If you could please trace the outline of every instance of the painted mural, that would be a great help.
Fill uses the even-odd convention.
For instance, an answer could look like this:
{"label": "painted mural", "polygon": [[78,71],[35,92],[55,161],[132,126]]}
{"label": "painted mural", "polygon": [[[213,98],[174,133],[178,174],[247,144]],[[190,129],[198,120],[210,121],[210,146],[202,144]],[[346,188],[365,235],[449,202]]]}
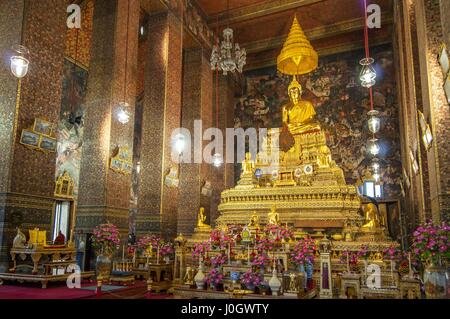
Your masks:
{"label": "painted mural", "polygon": [[[367,113],[370,109],[369,98],[369,91],[360,86],[358,76],[361,68],[354,56],[364,56],[363,51],[346,53],[320,58],[318,69],[312,73],[300,77],[299,81],[303,87],[303,99],[311,101],[315,106],[318,120],[321,124],[327,135],[328,144],[332,152],[333,158],[344,171],[347,182],[353,184],[358,183],[367,171],[371,159],[366,152],[366,145],[371,136],[367,126]],[[400,151],[398,109],[396,97],[395,78],[393,59],[393,54],[391,46],[386,45],[375,48],[371,54],[376,60],[377,83],[374,87],[374,98],[375,108],[381,112],[382,124],[381,132],[376,136],[380,139],[381,149],[380,155],[385,198],[399,198],[399,185],[402,170]],[[235,127],[243,127],[268,128],[281,127],[281,108],[288,100],[287,88],[291,79],[278,73],[275,66],[268,68],[250,71],[245,74],[246,81],[243,95],[237,102],[235,106]]]}
{"label": "painted mural", "polygon": [[75,184],[74,191],[74,195],[77,196],[78,190],[81,155],[83,140],[83,119],[84,111],[83,104],[86,92],[88,75],[87,70],[79,67],[66,59],[64,68],[63,87],[63,93],[61,109],[61,116],[58,125],[57,164],[56,162],[56,176],[58,176],[66,170],[74,180]]}

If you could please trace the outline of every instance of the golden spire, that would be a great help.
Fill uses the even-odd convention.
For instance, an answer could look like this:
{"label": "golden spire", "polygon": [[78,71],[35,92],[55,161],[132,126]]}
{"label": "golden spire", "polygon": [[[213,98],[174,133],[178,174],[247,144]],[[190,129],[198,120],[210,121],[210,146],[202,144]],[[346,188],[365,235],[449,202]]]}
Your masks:
{"label": "golden spire", "polygon": [[297,17],[295,17],[289,34],[281,52],[277,60],[277,66],[279,71],[284,74],[295,75],[306,74],[316,69],[318,65],[318,54],[311,45],[298,22]]}

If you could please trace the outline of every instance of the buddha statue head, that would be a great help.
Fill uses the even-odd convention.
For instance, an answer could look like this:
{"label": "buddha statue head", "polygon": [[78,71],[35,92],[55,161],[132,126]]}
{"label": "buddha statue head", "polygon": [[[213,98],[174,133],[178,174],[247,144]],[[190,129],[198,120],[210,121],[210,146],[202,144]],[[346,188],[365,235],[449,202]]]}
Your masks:
{"label": "buddha statue head", "polygon": [[288,93],[292,103],[295,104],[296,104],[301,100],[302,92],[302,87],[298,81],[297,81],[295,75],[294,78],[288,88]]}

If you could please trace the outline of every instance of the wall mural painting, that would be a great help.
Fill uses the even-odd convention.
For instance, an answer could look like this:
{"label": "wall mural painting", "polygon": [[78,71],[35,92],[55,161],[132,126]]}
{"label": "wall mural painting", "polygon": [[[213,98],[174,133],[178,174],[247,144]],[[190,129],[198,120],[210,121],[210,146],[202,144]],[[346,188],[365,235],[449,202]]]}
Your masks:
{"label": "wall mural painting", "polygon": [[77,196],[78,190],[81,155],[83,140],[83,119],[84,111],[83,104],[86,92],[88,75],[87,70],[79,67],[66,59],[64,67],[63,88],[63,93],[61,109],[61,116],[58,125],[57,164],[56,162],[56,177],[67,171],[74,180],[74,196]]}
{"label": "wall mural painting", "polygon": [[[303,98],[312,102],[316,109],[317,117],[327,134],[328,144],[337,163],[343,169],[348,183],[355,184],[366,174],[371,159],[366,153],[366,143],[371,137],[367,124],[367,113],[370,109],[368,89],[361,87],[358,77],[360,70],[359,62],[356,57],[361,57],[365,54],[361,51],[344,53],[321,58],[318,69],[312,73],[299,77],[299,81],[303,87]],[[374,48],[372,54],[376,61],[377,83],[374,87],[374,98],[375,108],[381,112],[382,127],[378,137],[381,143],[381,150],[380,155],[385,198],[398,198],[400,193],[399,185],[402,171],[400,150],[398,108],[396,96],[395,79],[393,60],[393,54],[391,46],[385,45]],[[249,71],[245,74],[246,80],[243,96],[238,100],[235,106],[235,127],[243,127],[268,128],[281,127],[281,106],[288,101],[287,88],[292,79],[277,72],[275,67]]]}

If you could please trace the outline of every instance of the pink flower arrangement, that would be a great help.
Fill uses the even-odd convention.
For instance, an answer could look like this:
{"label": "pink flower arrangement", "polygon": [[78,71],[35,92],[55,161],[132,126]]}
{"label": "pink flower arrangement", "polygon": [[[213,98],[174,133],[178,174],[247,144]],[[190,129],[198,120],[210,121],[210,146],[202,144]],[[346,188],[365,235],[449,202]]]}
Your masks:
{"label": "pink flower arrangement", "polygon": [[369,253],[368,246],[366,245],[361,245],[360,249],[357,253],[358,258],[362,258],[365,259],[369,258]]}
{"label": "pink flower arrangement", "polygon": [[153,249],[157,249],[158,246],[160,241],[161,241],[161,238],[155,235],[148,235],[140,238],[137,243],[138,248],[143,249],[141,250]]}
{"label": "pink flower arrangement", "polygon": [[225,276],[216,269],[217,268],[212,268],[206,276],[206,282],[208,285],[212,285],[216,286],[220,284],[222,281],[224,277]]}
{"label": "pink flower arrangement", "polygon": [[276,242],[278,242],[282,240],[288,241],[294,237],[293,233],[287,226],[273,225],[269,225],[271,224],[267,225],[266,226],[265,232],[268,238],[269,237],[274,238]]}
{"label": "pink flower arrangement", "polygon": [[174,253],[174,251],[173,244],[169,242],[165,242],[167,243],[163,243],[159,251],[160,256],[165,257],[163,256],[168,256]]}
{"label": "pink flower arrangement", "polygon": [[119,247],[120,243],[120,237],[119,232],[116,226],[110,223],[102,224],[94,228],[92,240],[92,244],[95,250],[101,253],[112,256],[117,248]]}
{"label": "pink flower arrangement", "polygon": [[211,265],[216,268],[221,266],[227,262],[227,255],[225,253],[221,253],[211,258]]}
{"label": "pink flower arrangement", "polygon": [[340,263],[346,264],[347,262],[347,255],[349,264],[354,266],[358,264],[358,260],[359,260],[358,256],[358,252],[345,250],[341,252],[343,253],[342,254],[340,259]]}
{"label": "pink flower arrangement", "polygon": [[254,266],[258,266],[263,267],[261,266],[269,265],[271,261],[270,257],[265,253],[265,252],[261,251],[260,252],[252,254],[252,265]]}
{"label": "pink flower arrangement", "polygon": [[300,240],[295,246],[290,256],[290,259],[293,264],[299,266],[299,265],[303,265],[307,263],[313,263],[314,261],[314,254],[316,250],[315,242],[313,239],[309,238],[305,238],[305,239]]}
{"label": "pink flower arrangement", "polygon": [[226,237],[230,239],[235,238],[235,239],[241,236],[241,235],[243,228],[241,225],[228,225],[227,230]]}
{"label": "pink flower arrangement", "polygon": [[256,287],[263,283],[263,279],[261,273],[256,273],[252,270],[250,269],[245,272],[245,273],[241,275],[241,283],[245,284],[247,287],[252,285]]}
{"label": "pink flower arrangement", "polygon": [[211,245],[209,241],[207,242],[194,243],[194,248],[192,252],[192,255],[193,259],[199,259],[199,258],[201,254],[203,258],[208,250],[209,251],[211,249]]}
{"label": "pink flower arrangement", "polygon": [[438,262],[441,260],[448,260],[450,256],[449,247],[448,243],[450,234],[450,227],[445,222],[440,225],[433,225],[432,221],[430,221],[425,224],[420,226],[414,231],[413,236],[412,253],[418,256],[422,262]]}
{"label": "pink flower arrangement", "polygon": [[393,245],[391,245],[391,246],[383,251],[383,257],[386,259],[393,261],[399,261],[404,259],[404,255],[401,250],[397,247]]}
{"label": "pink flower arrangement", "polygon": [[259,238],[256,243],[256,250],[259,252],[267,251],[271,251],[275,249],[277,247],[275,239],[266,237],[262,237],[264,238]]}

